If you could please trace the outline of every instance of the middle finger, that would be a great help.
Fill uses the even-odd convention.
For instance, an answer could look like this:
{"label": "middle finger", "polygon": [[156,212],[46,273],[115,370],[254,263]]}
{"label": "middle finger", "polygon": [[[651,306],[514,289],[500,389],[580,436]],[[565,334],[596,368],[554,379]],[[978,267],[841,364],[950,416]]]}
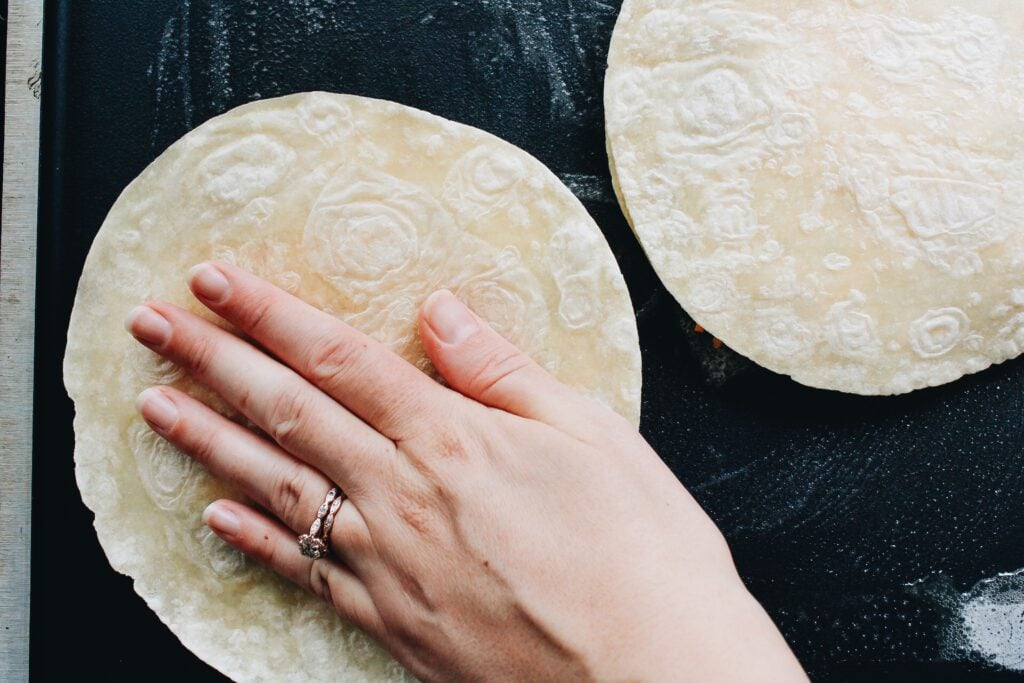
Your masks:
{"label": "middle finger", "polygon": [[184,368],[200,382],[214,390],[232,406],[256,424],[287,451],[318,469],[340,485],[355,502],[361,493],[377,488],[367,478],[378,480],[397,454],[394,443],[370,427],[300,376],[234,335],[185,310],[163,302],[153,302],[135,309],[129,316],[127,327],[141,343]]}
{"label": "middle finger", "polygon": [[193,270],[190,283],[193,292],[206,306],[262,345],[296,371],[378,431],[399,444],[430,429],[453,394],[376,340],[263,280],[236,267],[206,263]]}

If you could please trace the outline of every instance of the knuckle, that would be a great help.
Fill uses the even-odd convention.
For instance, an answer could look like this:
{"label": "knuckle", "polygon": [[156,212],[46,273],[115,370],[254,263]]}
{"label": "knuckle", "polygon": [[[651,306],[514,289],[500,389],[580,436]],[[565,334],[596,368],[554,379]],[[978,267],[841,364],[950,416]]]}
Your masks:
{"label": "knuckle", "polygon": [[269,434],[276,442],[283,446],[296,443],[302,436],[309,418],[310,409],[310,400],[306,393],[299,387],[288,387],[281,390],[273,398],[267,416],[266,422]]}
{"label": "knuckle", "polygon": [[528,368],[532,362],[527,356],[516,349],[501,349],[487,354],[476,372],[470,379],[469,386],[474,393],[483,396],[491,392],[509,378]]}
{"label": "knuckle", "polygon": [[432,644],[436,645],[437,640],[447,640],[443,637],[437,638],[447,630],[444,620],[436,613],[436,606],[441,602],[433,599],[419,578],[409,572],[404,572],[398,575],[399,588],[403,591],[408,602],[424,609],[408,610],[397,618],[388,620],[389,635],[409,651],[416,652],[430,651]]}
{"label": "knuckle", "polygon": [[211,337],[207,335],[200,335],[192,341],[189,345],[184,355],[184,361],[190,370],[201,377],[208,376],[212,367],[218,350],[218,346],[215,340]]}
{"label": "knuckle", "polygon": [[303,514],[308,515],[316,509],[311,501],[305,507],[303,503],[306,489],[306,483],[304,473],[301,468],[292,463],[278,467],[271,494],[271,504],[278,516],[293,528],[301,528]]}
{"label": "knuckle", "polygon": [[469,460],[469,450],[466,445],[466,441],[460,430],[448,424],[441,424],[436,427],[433,435],[434,447],[437,456],[442,459]]}
{"label": "knuckle", "polygon": [[250,294],[239,301],[238,306],[240,321],[243,327],[254,336],[258,336],[263,329],[270,324],[275,306],[274,297],[265,294],[261,295]]}
{"label": "knuckle", "polygon": [[306,375],[315,382],[328,382],[333,380],[340,374],[358,363],[358,359],[366,352],[367,344],[354,342],[338,338],[331,338],[311,345],[306,368]]}
{"label": "knuckle", "polygon": [[385,381],[376,384],[382,394],[392,398],[388,401],[381,401],[375,405],[363,407],[364,412],[363,417],[370,425],[389,425],[390,427],[381,432],[387,437],[399,441],[407,441],[429,425],[429,420],[425,420],[425,414],[417,404],[418,397],[406,387],[390,387]]}
{"label": "knuckle", "polygon": [[415,622],[401,622],[392,625],[389,632],[393,639],[399,643],[406,651],[413,652],[423,652],[427,650],[428,644],[424,635],[427,632],[421,628],[423,627]]}
{"label": "knuckle", "polygon": [[243,384],[239,389],[238,395],[236,401],[236,406],[239,411],[245,415],[249,415],[253,406],[253,395],[251,387],[247,384]]}
{"label": "knuckle", "polygon": [[394,510],[398,517],[410,528],[421,535],[431,535],[436,523],[437,512],[429,491],[410,488],[397,493],[394,503]]}
{"label": "knuckle", "polygon": [[329,566],[324,562],[314,561],[309,565],[308,588],[312,594],[331,605],[335,605],[333,592],[329,574]]}
{"label": "knuckle", "polygon": [[[217,431],[211,430],[205,430],[188,439],[189,445],[187,449],[194,459],[202,465],[207,466],[214,460],[218,449],[219,440]],[[175,428],[189,428],[184,425],[179,425]]]}

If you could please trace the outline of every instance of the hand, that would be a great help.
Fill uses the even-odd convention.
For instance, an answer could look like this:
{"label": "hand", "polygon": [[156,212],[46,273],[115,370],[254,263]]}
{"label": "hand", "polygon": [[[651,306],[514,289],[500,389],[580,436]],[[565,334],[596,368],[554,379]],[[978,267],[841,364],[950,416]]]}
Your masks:
{"label": "hand", "polygon": [[[435,293],[424,304],[419,327],[424,348],[450,388],[440,385],[368,337],[252,275],[220,263],[194,268],[189,284],[200,301],[273,355],[182,309],[159,301],[134,309],[126,325],[140,342],[186,369],[262,429],[270,439],[256,435],[172,387],[143,391],[138,405],[149,426],[223,479],[237,486],[275,517],[232,501],[216,501],[203,513],[206,523],[227,542],[329,602],[343,618],[366,630],[417,676],[427,680],[804,680],[802,671],[768,617],[741,584],[722,535],[634,428],[622,418],[561,384],[506,341],[448,292]],[[331,556],[313,561],[301,555],[296,544],[334,482],[346,494],[330,536]]]}

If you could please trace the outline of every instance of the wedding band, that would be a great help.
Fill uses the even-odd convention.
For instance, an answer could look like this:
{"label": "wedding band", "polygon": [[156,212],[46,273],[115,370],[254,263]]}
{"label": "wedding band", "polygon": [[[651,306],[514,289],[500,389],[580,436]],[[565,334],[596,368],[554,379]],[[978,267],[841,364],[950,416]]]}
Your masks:
{"label": "wedding band", "polygon": [[325,540],[329,539],[329,535],[334,523],[335,517],[343,502],[343,497],[339,496],[333,502],[323,524],[323,536]]}
{"label": "wedding band", "polygon": [[323,558],[328,553],[329,533],[334,521],[335,514],[340,507],[343,499],[339,487],[333,487],[328,492],[323,503],[318,509],[316,518],[311,525],[309,533],[299,536],[298,541],[300,552],[303,556],[315,559]]}

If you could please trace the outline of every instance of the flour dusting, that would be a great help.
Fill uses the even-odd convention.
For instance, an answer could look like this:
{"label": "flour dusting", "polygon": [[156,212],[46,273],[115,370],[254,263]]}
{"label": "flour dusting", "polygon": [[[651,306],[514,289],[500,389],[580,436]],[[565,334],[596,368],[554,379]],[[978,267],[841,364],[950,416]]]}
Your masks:
{"label": "flour dusting", "polygon": [[[505,53],[522,58],[549,86],[551,119],[573,119],[582,115],[598,101],[600,92],[579,92],[578,85],[595,63],[592,33],[595,27],[612,22],[617,10],[606,3],[594,1],[553,3],[548,0],[481,0],[479,7],[490,12],[494,19],[491,37],[504,44]],[[555,22],[564,22],[568,25],[559,25]],[[598,63],[605,60],[601,54]]]}
{"label": "flour dusting", "polygon": [[1011,573],[1005,573],[982,581],[962,596],[963,600],[959,614],[962,623],[959,641],[964,650],[991,663],[1011,670],[1024,672],[1024,568]]}
{"label": "flour dusting", "polygon": [[617,200],[609,178],[601,175],[569,173],[558,173],[559,177],[573,192],[582,202],[589,202],[607,204],[616,204]]}
{"label": "flour dusting", "polygon": [[944,616],[941,631],[941,659],[947,661],[980,661],[992,666],[1012,671],[1024,672],[1024,567],[1015,571],[1002,573],[979,581],[967,591],[961,592],[949,577],[943,574],[934,575],[908,585],[909,594],[923,597],[938,607]]}
{"label": "flour dusting", "polygon": [[226,9],[222,0],[212,0],[210,7],[210,14],[207,23],[212,39],[212,44],[210,48],[210,58],[206,66],[210,79],[210,88],[211,102],[215,108],[219,110],[227,108],[234,91],[231,86],[231,45],[228,38],[229,32]]}

